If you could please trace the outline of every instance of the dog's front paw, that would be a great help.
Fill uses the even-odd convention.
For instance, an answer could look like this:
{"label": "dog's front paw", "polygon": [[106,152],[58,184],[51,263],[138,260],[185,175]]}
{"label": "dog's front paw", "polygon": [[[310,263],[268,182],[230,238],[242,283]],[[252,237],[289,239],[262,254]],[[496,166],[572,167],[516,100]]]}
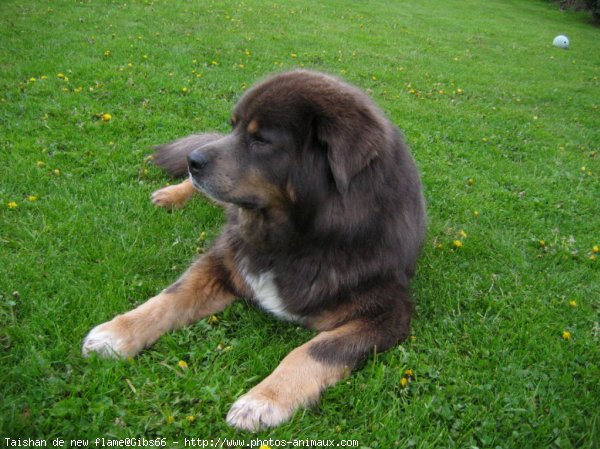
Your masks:
{"label": "dog's front paw", "polygon": [[267,427],[274,427],[289,419],[294,409],[277,401],[277,398],[270,398],[263,394],[251,392],[239,398],[233,405],[227,415],[227,423],[236,428],[242,430],[248,430],[254,432]]}
{"label": "dog's front paw", "polygon": [[160,189],[152,193],[151,200],[154,205],[168,209],[177,208],[182,208],[189,198],[189,195],[182,189],[180,185],[172,185]]}
{"label": "dog's front paw", "polygon": [[88,357],[92,353],[96,353],[102,357],[111,358],[124,358],[136,355],[139,351],[123,331],[119,329],[119,326],[115,325],[114,320],[102,324],[93,328],[83,340],[82,353],[84,357]]}

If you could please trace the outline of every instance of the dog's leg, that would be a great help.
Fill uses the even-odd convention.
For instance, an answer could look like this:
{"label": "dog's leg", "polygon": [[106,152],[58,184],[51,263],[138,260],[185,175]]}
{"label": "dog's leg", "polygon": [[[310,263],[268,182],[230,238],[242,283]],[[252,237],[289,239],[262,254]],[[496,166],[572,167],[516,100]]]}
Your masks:
{"label": "dog's leg", "polygon": [[111,320],[92,329],[83,341],[82,351],[84,356],[94,352],[106,357],[122,357],[133,356],[150,345],[166,332],[192,323],[206,316],[221,311],[234,300],[229,274],[220,257],[211,252],[197,261],[181,276],[179,280],[159,294],[130,312],[117,316]]}
{"label": "dog's leg", "polygon": [[356,364],[374,350],[383,351],[408,335],[408,326],[411,310],[410,303],[405,303],[388,312],[392,315],[351,321],[332,330],[322,332],[310,341],[292,351],[268,377],[235,402],[227,416],[227,422],[236,428],[255,431],[265,427],[273,427],[289,419],[297,408],[317,402],[323,390],[349,374]]}
{"label": "dog's leg", "polygon": [[178,184],[172,185],[160,189],[154,192],[151,197],[152,202],[157,206],[169,209],[176,208],[182,208],[192,197],[196,191],[189,178]]}

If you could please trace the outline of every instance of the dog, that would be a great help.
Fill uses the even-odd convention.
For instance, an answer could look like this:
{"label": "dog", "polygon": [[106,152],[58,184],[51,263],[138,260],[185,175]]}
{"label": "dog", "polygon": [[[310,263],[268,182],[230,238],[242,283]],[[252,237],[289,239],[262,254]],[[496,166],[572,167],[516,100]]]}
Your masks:
{"label": "dog", "polygon": [[312,71],[299,70],[272,75],[247,91],[235,106],[231,119],[231,133],[192,135],[155,148],[154,162],[174,177],[190,175],[182,183],[157,190],[151,198],[156,205],[167,208],[182,207],[198,190],[226,207],[227,223],[209,251],[194,262],[176,282],[140,306],[92,329],[83,341],[83,355],[94,353],[108,357],[133,357],[165,333],[223,310],[237,298],[245,298],[277,317],[319,331],[314,338],[290,352],[267,378],[238,398],[225,418],[232,427],[253,431],[276,426],[290,418],[297,409],[317,402],[323,390],[339,381],[374,351],[383,352],[407,337],[413,308],[409,289],[426,230],[425,202],[417,167],[399,131],[364,92],[332,76]]}

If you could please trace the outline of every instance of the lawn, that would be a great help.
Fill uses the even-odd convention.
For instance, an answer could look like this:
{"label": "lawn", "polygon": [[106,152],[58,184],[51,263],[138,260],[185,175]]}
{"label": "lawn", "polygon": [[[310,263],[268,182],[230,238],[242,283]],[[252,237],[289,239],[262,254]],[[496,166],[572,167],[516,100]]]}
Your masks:
{"label": "lawn", "polygon": [[[596,448],[600,446],[600,30],[590,25],[585,14],[563,12],[547,1],[293,1],[28,1],[2,0],[0,8],[0,438],[43,439],[163,438],[173,447],[182,447],[184,438],[235,438],[249,445],[254,438],[355,440],[364,448]],[[371,357],[358,372],[325,393],[319,405],[297,413],[288,424],[255,435],[235,432],[223,419],[235,399],[267,375],[288,352],[314,334],[261,313],[241,301],[218,316],[165,336],[134,360],[114,361],[81,358],[81,340],[91,327],[137,305],[169,285],[218,233],[224,218],[220,209],[199,197],[184,210],[167,213],[152,206],[148,196],[169,180],[146,160],[152,146],[198,130],[227,130],[230,111],[242,91],[269,73],[297,67],[319,69],[338,75],[366,90],[404,132],[420,168],[428,199],[429,231],[413,290],[418,310],[410,339],[391,351]],[[563,51],[550,45],[555,35],[568,34],[572,48]]]}

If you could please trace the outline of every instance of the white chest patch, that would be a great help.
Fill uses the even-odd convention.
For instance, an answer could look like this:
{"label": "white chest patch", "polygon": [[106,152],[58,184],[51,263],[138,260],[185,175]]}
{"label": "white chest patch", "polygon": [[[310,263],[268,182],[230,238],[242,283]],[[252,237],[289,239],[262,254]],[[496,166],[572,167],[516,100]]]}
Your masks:
{"label": "white chest patch", "polygon": [[275,281],[275,277],[273,273],[269,271],[256,276],[244,272],[244,277],[246,281],[251,288],[254,294],[254,299],[260,304],[262,308],[280,318],[290,321],[298,322],[302,321],[301,317],[290,313],[285,310],[284,303],[279,294]]}

